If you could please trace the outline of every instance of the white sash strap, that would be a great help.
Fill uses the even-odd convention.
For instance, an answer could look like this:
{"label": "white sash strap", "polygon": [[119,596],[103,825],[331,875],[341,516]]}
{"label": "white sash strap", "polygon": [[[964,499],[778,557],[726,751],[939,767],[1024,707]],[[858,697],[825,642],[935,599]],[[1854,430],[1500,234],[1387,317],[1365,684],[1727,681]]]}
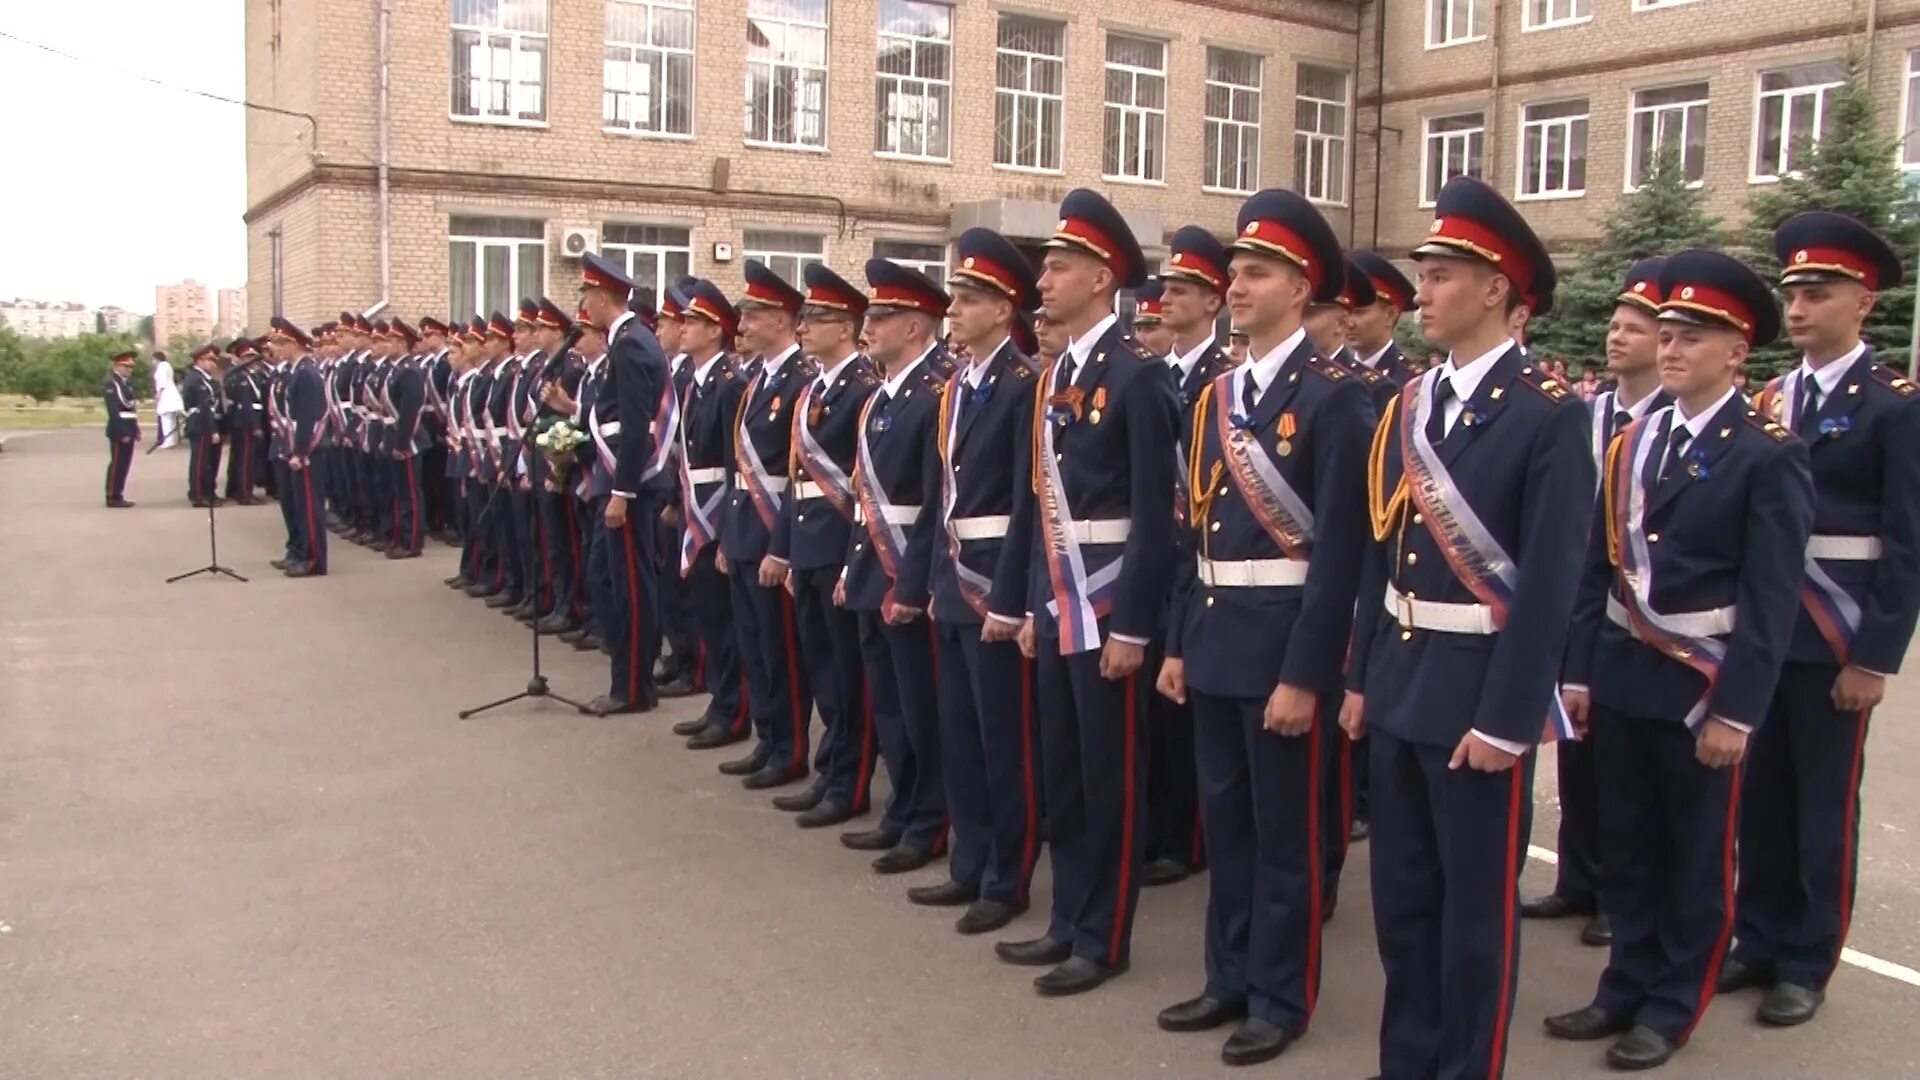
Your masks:
{"label": "white sash strap", "polygon": [[984,516],[951,519],[949,524],[957,539],[961,542],[1005,538],[1009,532],[1011,519],[1009,515],[990,515]]}
{"label": "white sash strap", "polygon": [[1874,561],[1882,558],[1883,544],[1879,537],[1862,536],[1815,535],[1809,538],[1806,554],[1809,559],[1836,561]]}
{"label": "white sash strap", "polygon": [[1450,603],[1416,599],[1403,595],[1389,582],[1383,597],[1385,609],[1403,628],[1461,634],[1490,635],[1497,632],[1491,606],[1474,603]]}
{"label": "white sash strap", "polygon": [[691,468],[685,471],[685,482],[696,485],[722,483],[726,481],[727,472],[724,467],[713,466],[711,467]]}
{"label": "white sash strap", "polygon": [[1130,533],[1131,519],[1104,519],[1106,520],[1072,521],[1070,531],[1075,542],[1082,544],[1107,545],[1125,543]]}
{"label": "white sash strap", "polygon": [[[1734,630],[1736,607],[1727,606],[1703,611],[1661,614],[1663,628],[1686,637],[1704,638],[1726,636]],[[1628,630],[1633,637],[1640,640],[1640,636],[1633,626],[1629,613],[1618,597],[1610,593],[1607,599],[1606,614],[1610,621]]]}
{"label": "white sash strap", "polygon": [[814,499],[822,499],[828,497],[824,488],[819,484],[811,480],[800,480],[793,483],[793,490],[795,499],[802,502]]}
{"label": "white sash strap", "polygon": [[1227,561],[1213,560],[1202,557],[1198,559],[1200,579],[1206,586],[1224,588],[1297,587],[1305,584],[1309,565],[1307,561],[1291,559],[1270,559]]}

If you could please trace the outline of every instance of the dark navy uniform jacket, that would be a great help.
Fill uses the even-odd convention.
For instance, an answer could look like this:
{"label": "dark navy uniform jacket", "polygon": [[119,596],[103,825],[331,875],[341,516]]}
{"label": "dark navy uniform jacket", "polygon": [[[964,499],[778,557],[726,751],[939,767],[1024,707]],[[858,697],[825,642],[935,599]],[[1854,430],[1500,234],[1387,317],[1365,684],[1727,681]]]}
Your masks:
{"label": "dark navy uniform jacket", "polygon": [[[1396,342],[1389,342],[1377,364],[1369,369],[1388,377],[1396,386],[1402,386],[1413,377],[1424,373],[1425,367],[1405,357]],[[1363,367],[1367,366],[1357,355],[1354,360]]]}
{"label": "dark navy uniform jacket", "polygon": [[1366,694],[1366,723],[1408,741],[1452,747],[1471,729],[1499,739],[1532,744],[1541,738],[1552,705],[1595,501],[1596,470],[1589,446],[1588,412],[1580,398],[1530,362],[1516,345],[1494,360],[1466,404],[1467,408],[1437,449],[1459,489],[1492,536],[1517,563],[1515,594],[1500,634],[1480,635],[1403,629],[1383,608],[1387,584],[1418,599],[1467,605],[1477,599],[1455,576],[1410,501],[1387,502],[1403,483],[1400,419],[1404,401],[1397,401],[1382,420],[1370,458],[1369,496],[1377,540],[1370,548],[1358,598],[1348,687]]}
{"label": "dark navy uniform jacket", "polygon": [[[1265,699],[1278,682],[1326,694],[1340,690],[1361,567],[1368,540],[1364,478],[1374,414],[1362,383],[1342,366],[1319,356],[1311,340],[1302,338],[1259,399],[1245,431],[1315,516],[1305,587],[1211,587],[1199,576],[1193,554],[1176,571],[1176,618],[1170,630],[1166,654],[1184,658],[1187,682],[1195,689],[1216,696]],[[1190,453],[1191,471],[1202,486],[1191,501],[1192,544],[1200,556],[1223,562],[1280,559],[1287,556],[1250,509],[1227,471],[1219,429],[1219,409],[1233,417],[1244,413],[1230,380],[1226,398],[1210,388],[1198,413],[1198,442]]]}
{"label": "dark navy uniform jacket", "polygon": [[[739,425],[744,423],[750,448],[769,477],[786,478],[790,460],[791,418],[795,401],[806,385],[817,376],[817,368],[795,345],[785,354],[786,360],[769,376],[767,361],[760,357],[748,362],[756,371],[742,394],[730,439],[727,466],[732,487],[720,543],[729,562],[748,565],[747,572],[756,574],[758,562],[768,553],[772,529],[761,517],[738,471],[733,450]],[[773,495],[778,500],[776,523],[792,493],[784,488]]]}
{"label": "dark navy uniform jacket", "polygon": [[473,479],[482,484],[494,484],[498,482],[494,462],[500,453],[500,448],[492,443],[488,435],[490,408],[496,375],[505,361],[495,361],[479,367],[467,385],[467,415],[471,420],[477,439],[473,450],[472,469]]}
{"label": "dark navy uniform jacket", "polygon": [[227,427],[232,433],[257,432],[264,426],[264,403],[260,401],[257,385],[254,381],[251,364],[237,364],[223,377],[229,406]]}
{"label": "dark navy uniform jacket", "polygon": [[269,453],[272,460],[285,461],[288,455],[288,435],[291,423],[287,403],[287,388],[291,373],[291,364],[275,363],[270,368],[267,374],[266,394],[269,405],[269,420],[272,425],[269,440]]}
{"label": "dark navy uniform jacket", "polygon": [[[1195,554],[1188,518],[1187,465],[1195,407],[1202,393],[1215,377],[1232,368],[1230,357],[1216,342],[1209,345],[1196,361],[1192,370],[1183,374],[1169,362],[1169,372],[1174,378],[1181,411],[1179,424],[1176,430],[1177,450],[1175,475],[1176,495],[1176,528],[1173,535],[1175,573],[1179,574],[1179,567],[1192,562]],[[1168,629],[1175,618],[1181,600],[1170,592],[1164,629]]]}
{"label": "dark navy uniform jacket", "polygon": [[670,487],[660,476],[649,478],[643,474],[657,447],[653,421],[671,388],[665,354],[653,332],[637,318],[627,317],[612,328],[604,381],[596,399],[602,421],[624,421],[615,454],[612,491],[635,497],[645,491],[658,501]]}
{"label": "dark navy uniform jacket", "polygon": [[[1605,616],[1604,593],[1590,596],[1583,586],[1577,597],[1566,646],[1563,680],[1564,686],[1592,688],[1588,683],[1595,640]],[[1612,439],[1626,428],[1614,418],[1617,388],[1599,392],[1590,403],[1590,445],[1597,468],[1602,468]],[[1586,557],[1589,570],[1594,559],[1604,561],[1608,558],[1604,530],[1604,508],[1597,510]],[[1671,397],[1663,389],[1655,391],[1640,411],[1639,416],[1652,416],[1672,403]]]}
{"label": "dark navy uniform jacket", "polygon": [[898,507],[919,507],[914,521],[900,525],[906,541],[890,578],[869,535],[885,526],[871,521],[853,531],[851,545],[845,552],[845,608],[860,611],[878,611],[889,594],[896,603],[921,610],[928,608],[933,549],[946,540],[940,528],[940,462],[935,433],[946,383],[939,370],[953,370],[942,346],[937,345],[924,357],[915,361],[896,392],[887,398],[884,384],[870,393],[865,429],[874,476],[889,502]]}
{"label": "dark navy uniform jacket", "polygon": [[[1734,623],[1708,712],[1753,728],[1763,721],[1788,645],[1802,579],[1805,548],[1813,518],[1813,491],[1805,444],[1752,409],[1737,392],[1718,409],[1711,422],[1659,478],[1671,425],[1680,423],[1675,407],[1648,414],[1652,446],[1640,480],[1648,489],[1644,522],[1652,582],[1651,607],[1660,614],[1681,614],[1734,606]],[[1703,675],[1636,638],[1605,612],[1608,593],[1624,598],[1606,535],[1613,508],[1605,504],[1596,515],[1592,547],[1576,605],[1576,617],[1598,627],[1585,663],[1569,653],[1568,682],[1586,682],[1597,704],[1637,717],[1682,721],[1707,687]],[[1616,433],[1608,457],[1629,453],[1627,442]],[[1615,497],[1612,476],[1606,475],[1602,502]]]}
{"label": "dark navy uniform jacket", "polygon": [[1348,347],[1342,346],[1332,358],[1360,382],[1365,390],[1376,417],[1383,414],[1389,402],[1397,395],[1401,384],[1383,372],[1366,366]]}
{"label": "dark navy uniform jacket", "polygon": [[442,444],[449,430],[449,421],[443,411],[450,406],[450,391],[452,375],[452,366],[448,350],[443,349],[432,356],[421,359],[425,378],[431,390],[428,409],[421,422],[427,433],[432,444]]}
{"label": "dark navy uniform jacket", "polygon": [[[853,476],[860,414],[866,400],[882,382],[869,357],[857,354],[851,357],[824,392],[816,390],[803,417],[794,409],[793,423],[806,425],[813,438],[849,479]],[[855,528],[825,497],[802,500],[791,496],[785,500],[770,541],[769,554],[788,561],[795,571],[844,566]],[[796,428],[791,440],[790,474],[794,483],[818,479],[808,474],[800,456],[800,437]]]}
{"label": "dark navy uniform jacket", "polygon": [[509,421],[514,393],[521,378],[522,357],[517,354],[509,354],[493,369],[484,411],[502,440],[498,448],[500,464],[495,483],[508,483],[511,477],[519,445],[518,439],[510,433]]}
{"label": "dark navy uniform jacket", "polygon": [[408,356],[397,361],[388,384],[388,395],[396,413],[388,448],[388,453],[399,452],[411,458],[432,443],[423,428],[423,407],[426,403],[426,378],[421,357]]}
{"label": "dark navy uniform jacket", "polygon": [[[977,391],[963,382],[945,396],[945,410],[958,412],[958,429],[950,458],[943,425],[935,433],[947,480],[955,488],[953,519],[1011,515],[1017,490],[1030,482],[1028,472],[1017,466],[1018,446],[1031,439],[1037,369],[1010,339],[988,361]],[[1031,549],[1025,536],[1008,532],[1007,537],[960,540],[960,559],[968,569],[996,583],[1006,579],[1008,591],[1024,600]],[[983,619],[966,600],[951,554],[944,515],[937,520],[931,573],[932,613],[938,621],[979,625]],[[1002,613],[1015,620],[1024,619],[1024,608]],[[942,490],[935,489],[932,499],[944,498]]]}
{"label": "dark navy uniform jacket", "polygon": [[[1821,568],[1861,606],[1861,626],[1852,643],[1850,662],[1878,674],[1898,674],[1920,613],[1920,408],[1920,388],[1883,363],[1869,347],[1853,364],[1813,417],[1797,427],[1808,446],[1816,496],[1813,535],[1881,537],[1883,552],[1878,560],[1821,561]],[[1839,662],[1803,605],[1794,627],[1788,660],[1832,665]],[[1761,396],[1761,411],[1784,424],[1788,406],[1776,380]]]}
{"label": "dark navy uniform jacket", "polygon": [[197,366],[189,367],[182,389],[182,398],[187,410],[185,430],[189,438],[198,438],[218,433],[222,430],[221,423],[223,416],[219,392],[215,388],[214,377]]}
{"label": "dark navy uniform jacket", "polygon": [[288,453],[310,461],[314,450],[323,448],[322,440],[326,433],[329,415],[325,384],[318,366],[309,355],[294,364],[288,376],[285,397],[287,413],[292,425],[292,443]]}
{"label": "dark navy uniform jacket", "polygon": [[[731,467],[734,423],[747,381],[736,368],[734,356],[723,352],[714,358],[705,380],[691,379],[682,417],[686,465],[689,470]],[[694,484],[694,497],[702,506],[726,480]],[[711,524],[719,531],[729,510],[729,500],[723,499],[714,513]]]}
{"label": "dark navy uniform jacket", "polygon": [[[1164,357],[1150,352],[1115,322],[1096,341],[1072,385],[1082,391],[1080,418],[1054,428],[1057,463],[1075,521],[1129,519],[1132,527],[1124,544],[1081,544],[1086,574],[1093,575],[1117,557],[1125,559],[1114,593],[1107,633],[1143,640],[1153,639],[1163,613],[1171,576],[1174,482],[1180,410]],[[1032,612],[1037,632],[1057,636],[1059,623],[1046,607],[1053,595],[1044,546],[1033,457],[1039,447],[1037,434],[1019,442],[1018,468],[1030,474],[1014,507],[1012,536],[1030,536],[1033,549],[1024,598],[1008,594],[1014,583],[997,581],[989,609],[1008,616]],[[1071,354],[1064,353],[1050,371],[1034,381],[1039,423],[1046,423],[1047,398],[1064,390]],[[1103,401],[1099,423],[1093,419],[1094,405]]]}
{"label": "dark navy uniform jacket", "polygon": [[106,435],[111,439],[139,439],[139,427],[134,396],[129,381],[115,373],[109,373],[103,388],[104,409],[107,419]]}

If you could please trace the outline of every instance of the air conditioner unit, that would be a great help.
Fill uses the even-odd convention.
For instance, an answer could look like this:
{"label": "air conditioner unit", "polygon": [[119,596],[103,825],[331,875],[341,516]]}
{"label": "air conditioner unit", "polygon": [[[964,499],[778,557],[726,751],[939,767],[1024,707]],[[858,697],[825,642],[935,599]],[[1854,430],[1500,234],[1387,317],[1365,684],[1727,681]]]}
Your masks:
{"label": "air conditioner unit", "polygon": [[568,226],[562,229],[561,253],[566,258],[579,259],[589,252],[597,252],[599,245],[598,231],[592,227]]}

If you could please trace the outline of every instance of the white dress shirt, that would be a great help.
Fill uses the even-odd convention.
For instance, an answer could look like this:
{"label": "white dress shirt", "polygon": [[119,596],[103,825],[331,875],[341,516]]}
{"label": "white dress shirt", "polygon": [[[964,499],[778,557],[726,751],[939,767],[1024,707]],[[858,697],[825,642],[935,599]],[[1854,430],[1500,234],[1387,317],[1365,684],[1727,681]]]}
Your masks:
{"label": "white dress shirt", "polygon": [[1088,360],[1094,347],[1105,334],[1117,321],[1117,315],[1109,312],[1085,334],[1069,342],[1065,353],[1067,361],[1067,383],[1070,384],[1077,379],[1081,369]]}
{"label": "white dress shirt", "polygon": [[[1250,357],[1246,363],[1247,378],[1251,379],[1255,390],[1255,404],[1260,400],[1277,379],[1282,366],[1305,339],[1305,327],[1300,327],[1265,355],[1255,358]],[[1234,410],[1240,407],[1241,401],[1229,403]]]}
{"label": "white dress shirt", "polygon": [[1360,360],[1365,367],[1376,370],[1378,369],[1385,354],[1394,345],[1390,339],[1389,342],[1371,355]]}
{"label": "white dress shirt", "polygon": [[1456,421],[1464,411],[1466,402],[1471,399],[1496,361],[1515,345],[1510,337],[1494,348],[1464,365],[1458,365],[1451,352],[1440,376],[1450,382],[1453,393],[1443,409],[1443,435],[1450,434]]}
{"label": "white dress shirt", "polygon": [[[1816,367],[1804,355],[1799,369],[1802,382],[1810,378],[1814,381],[1817,397],[1813,404],[1816,410],[1828,400],[1838,389],[1847,372],[1866,350],[1867,344],[1862,340],[1849,352],[1834,360]],[[1796,421],[1804,419],[1796,416]]]}
{"label": "white dress shirt", "polygon": [[1178,372],[1180,382],[1184,384],[1185,380],[1191,375],[1199,360],[1215,343],[1215,335],[1210,334],[1193,349],[1183,354],[1176,352],[1167,356],[1168,364]]}

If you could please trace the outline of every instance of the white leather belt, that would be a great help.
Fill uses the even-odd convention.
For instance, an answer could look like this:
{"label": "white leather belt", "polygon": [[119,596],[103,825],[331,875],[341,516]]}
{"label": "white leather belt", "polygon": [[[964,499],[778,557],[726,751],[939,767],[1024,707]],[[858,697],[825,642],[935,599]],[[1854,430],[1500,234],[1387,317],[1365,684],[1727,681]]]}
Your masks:
{"label": "white leather belt", "polygon": [[133,411],[121,411],[117,413],[118,418],[130,420],[138,418],[138,413]]}
{"label": "white leather belt", "polygon": [[1074,541],[1083,544],[1112,544],[1123,543],[1130,534],[1131,519],[1109,519],[1105,520],[1076,521],[1072,530]]}
{"label": "white leather belt", "polygon": [[[1735,621],[1735,607],[1727,606],[1709,610],[1671,614],[1661,613],[1661,617],[1671,631],[1686,637],[1703,638],[1724,636],[1733,632]],[[1610,621],[1628,630],[1631,636],[1644,641],[1632,623],[1627,608],[1616,596],[1608,594],[1606,612]]]}
{"label": "white leather belt", "polygon": [[[789,477],[770,476],[766,480],[766,487],[769,492],[777,494],[786,492],[789,486]],[[732,487],[739,490],[746,490],[746,485],[738,474],[734,474],[729,478]]]}
{"label": "white leather belt", "polygon": [[827,497],[825,490],[816,482],[809,480],[800,480],[793,483],[794,498],[799,501],[823,498]]}
{"label": "white leather belt", "polygon": [[[922,506],[917,505],[887,505],[881,508],[889,525],[908,525],[917,521]],[[865,523],[866,519],[864,503],[855,503],[855,523]]]}
{"label": "white leather belt", "polygon": [[598,429],[599,434],[603,437],[609,437],[620,434],[622,424],[619,420],[600,425]]}
{"label": "white leather belt", "polygon": [[1000,539],[1006,537],[1010,529],[1011,519],[1009,515],[989,515],[952,519],[950,523],[954,534],[961,541]]}
{"label": "white leather belt", "polygon": [[716,467],[688,468],[687,473],[687,480],[694,485],[718,483],[723,482],[726,478],[726,471],[724,467]]}
{"label": "white leather belt", "polygon": [[1474,603],[1451,603],[1415,599],[1404,595],[1388,583],[1383,597],[1385,609],[1404,628],[1462,634],[1489,635],[1497,632],[1490,606]]}
{"label": "white leather belt", "polygon": [[500,445],[502,436],[500,432],[496,431],[490,431],[485,434],[486,440],[492,445],[496,446]]}
{"label": "white leather belt", "polygon": [[1308,561],[1281,558],[1237,561],[1213,560],[1202,557],[1198,559],[1200,577],[1205,586],[1231,588],[1302,586],[1306,582]]}
{"label": "white leather belt", "polygon": [[1818,560],[1851,561],[1876,561],[1882,556],[1883,544],[1879,537],[1863,536],[1812,535],[1809,540],[1807,548],[1808,557]]}

